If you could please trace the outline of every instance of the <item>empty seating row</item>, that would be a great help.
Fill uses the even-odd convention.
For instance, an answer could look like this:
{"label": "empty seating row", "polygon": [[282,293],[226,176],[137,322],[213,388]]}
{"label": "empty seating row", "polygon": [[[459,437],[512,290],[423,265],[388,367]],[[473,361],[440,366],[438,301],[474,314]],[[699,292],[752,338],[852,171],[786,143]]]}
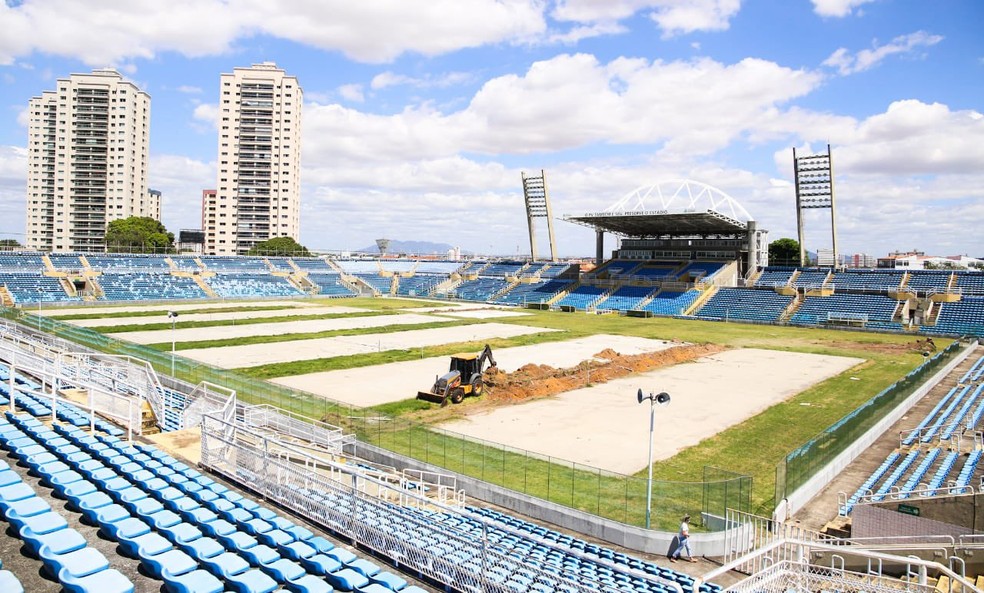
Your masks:
{"label": "empty seating row", "polygon": [[276,276],[270,274],[241,273],[237,274],[221,274],[208,279],[208,284],[218,296],[226,298],[259,297],[257,298],[272,297],[298,296],[301,292],[284,277]]}
{"label": "empty seating row", "polygon": [[793,300],[792,296],[779,294],[771,290],[750,290],[734,288],[720,288],[696,313],[697,317],[708,319],[739,320],[744,320],[766,322],[776,322]]}
{"label": "empty seating row", "polygon": [[70,297],[65,291],[58,279],[42,275],[38,272],[24,272],[0,271],[0,283],[6,287],[16,303],[61,302],[78,301],[80,297]]}
{"label": "empty seating row", "polygon": [[[41,559],[44,567],[69,593],[131,593],[134,589],[133,583],[117,570],[110,567],[108,559],[96,549],[87,546],[87,542],[79,532],[69,527],[65,519],[46,502],[4,462],[0,462],[0,509],[8,523],[14,527],[32,555]],[[32,471],[41,473],[43,479],[48,470],[55,467],[54,457],[42,446],[18,427],[3,418],[0,422],[0,446],[15,456]]]}
{"label": "empty seating row", "polygon": [[160,255],[120,254],[107,254],[103,255],[85,255],[90,268],[109,273],[128,273],[140,271],[161,273],[169,270],[170,266],[165,256]]}
{"label": "empty seating row", "polygon": [[201,256],[199,259],[206,269],[220,273],[249,273],[258,274],[269,273],[271,270],[264,259],[259,257],[225,256]]}
{"label": "empty seating row", "polygon": [[604,288],[587,285],[581,285],[566,295],[554,305],[561,307],[568,306],[577,309],[587,309],[596,301],[597,301],[606,290]]}
{"label": "empty seating row", "polygon": [[685,292],[661,291],[654,296],[650,301],[641,307],[642,310],[649,311],[655,314],[662,315],[681,315],[698,299],[702,292],[698,290],[690,290]]}
{"label": "empty seating row", "polygon": [[831,280],[833,287],[837,290],[873,290],[886,291],[899,289],[905,272],[893,270],[859,270],[847,270],[835,272]]}
{"label": "empty seating row", "polygon": [[497,298],[495,302],[500,303],[518,305],[524,305],[528,303],[544,303],[550,300],[560,291],[570,284],[566,281],[560,280],[551,280],[531,283],[521,283],[514,286],[507,292]]}
{"label": "empty seating row", "polygon": [[965,296],[956,302],[940,303],[938,317],[935,325],[930,327],[923,326],[922,331],[952,335],[984,335],[984,296]]}
{"label": "empty seating row", "polygon": [[317,272],[319,273],[310,272],[307,277],[309,281],[316,285],[320,296],[352,296],[353,292],[342,283],[340,274],[336,272]]}
{"label": "empty seating row", "polygon": [[466,300],[484,302],[491,300],[495,295],[509,286],[509,281],[501,278],[481,277],[465,281],[453,289],[453,296],[457,298]]}
{"label": "empty seating row", "polygon": [[639,304],[655,290],[651,287],[623,286],[617,290],[597,305],[597,308],[601,310],[612,310],[625,311],[637,309]]}
{"label": "empty seating row", "polygon": [[97,281],[104,293],[104,299],[109,300],[127,301],[132,300],[180,300],[207,297],[206,293],[192,278],[173,276],[168,273],[157,273],[135,272],[133,273],[120,273],[104,274],[99,277]]}
{"label": "empty seating row", "polygon": [[874,322],[891,323],[899,306],[899,301],[883,295],[849,294],[838,294],[827,296],[807,296],[799,308],[790,319],[790,323],[811,325],[827,323],[827,321],[853,318],[865,322]]}

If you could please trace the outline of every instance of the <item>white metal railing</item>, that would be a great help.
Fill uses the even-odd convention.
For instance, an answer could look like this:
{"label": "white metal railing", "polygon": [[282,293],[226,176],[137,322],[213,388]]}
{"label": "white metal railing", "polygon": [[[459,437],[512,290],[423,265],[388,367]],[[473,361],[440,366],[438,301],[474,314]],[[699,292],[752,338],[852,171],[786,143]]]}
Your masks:
{"label": "white metal railing", "polygon": [[[964,591],[982,592],[954,568],[962,567],[961,562],[950,562],[949,566],[911,556],[903,556],[868,550],[848,543],[821,542],[782,538],[726,563],[696,579],[693,586],[696,592],[701,584],[733,570],[742,570],[751,566],[757,567],[749,577],[725,589],[729,593],[782,593],[833,590],[847,591],[862,590],[871,593],[896,593],[901,589],[927,593],[933,589],[928,583],[928,573],[939,574],[964,587]],[[910,578],[905,581],[883,574],[884,566],[901,567],[901,573]],[[866,573],[845,571],[846,558],[851,558],[853,562],[867,565]],[[818,553],[830,555],[831,566],[825,566],[810,563],[809,558]]]}
{"label": "white metal railing", "polygon": [[[375,478],[350,465],[341,464],[329,458],[319,458],[287,441],[256,433],[252,426],[242,421],[249,413],[242,409],[232,423],[217,413],[205,414],[202,425],[202,465],[234,480],[344,538],[424,577],[459,590],[489,593],[512,593],[505,577],[516,569],[516,560],[510,553],[517,554],[532,540],[550,548],[554,544],[446,505],[417,491],[406,489],[401,481],[395,483]],[[523,565],[523,573],[535,583],[576,593],[616,593],[620,591],[614,585],[547,571],[533,565]],[[600,559],[589,559],[613,571],[659,584],[677,593],[682,593],[682,587],[674,581]],[[462,554],[459,558],[448,558],[445,545]],[[578,552],[557,548],[562,553],[578,557]]]}

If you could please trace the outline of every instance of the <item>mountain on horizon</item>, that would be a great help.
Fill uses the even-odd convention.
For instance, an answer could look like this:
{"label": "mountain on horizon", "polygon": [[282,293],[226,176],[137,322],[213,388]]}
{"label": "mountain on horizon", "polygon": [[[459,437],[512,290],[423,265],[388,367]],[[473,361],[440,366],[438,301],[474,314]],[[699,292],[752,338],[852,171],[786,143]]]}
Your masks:
{"label": "mountain on horizon", "polygon": [[[454,247],[449,244],[424,241],[412,241],[390,240],[389,246],[387,250],[388,254],[410,253],[424,255],[445,255]],[[378,254],[380,251],[374,243],[373,245],[356,250],[357,252],[362,253]]]}

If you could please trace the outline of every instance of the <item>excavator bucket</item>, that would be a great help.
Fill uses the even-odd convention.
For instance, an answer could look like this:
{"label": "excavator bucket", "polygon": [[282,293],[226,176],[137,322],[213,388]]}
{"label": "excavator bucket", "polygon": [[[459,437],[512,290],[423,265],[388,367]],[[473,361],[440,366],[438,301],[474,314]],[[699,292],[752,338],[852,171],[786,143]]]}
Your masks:
{"label": "excavator bucket", "polygon": [[435,403],[439,403],[443,405],[442,406],[446,404],[446,398],[444,395],[436,393],[429,391],[418,391],[417,395],[417,399],[428,401]]}

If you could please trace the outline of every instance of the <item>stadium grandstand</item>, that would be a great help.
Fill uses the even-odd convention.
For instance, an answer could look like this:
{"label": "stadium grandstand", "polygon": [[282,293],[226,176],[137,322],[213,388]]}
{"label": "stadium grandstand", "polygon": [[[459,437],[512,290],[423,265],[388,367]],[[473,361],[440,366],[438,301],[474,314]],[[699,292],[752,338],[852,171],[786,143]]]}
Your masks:
{"label": "stadium grandstand", "polygon": [[[769,266],[766,234],[736,200],[701,182],[677,181],[638,188],[604,211],[566,218],[596,230],[594,266],[512,259],[456,261],[384,258],[8,253],[0,254],[0,296],[6,318],[0,324],[0,514],[8,527],[0,542],[0,592],[327,593],[336,591],[366,593],[716,593],[850,593],[980,591],[984,583],[980,518],[984,515],[984,355],[976,342],[984,333],[984,272],[872,270]],[[769,517],[731,506],[707,481],[698,485],[703,533],[694,535],[700,555],[714,559],[695,574],[663,559],[674,534],[602,517],[576,503],[574,471],[570,467],[570,506],[520,493],[378,446],[352,413],[311,394],[194,362],[197,384],[174,371],[175,353],[110,338],[92,329],[33,314],[35,308],[124,302],[201,303],[222,299],[275,300],[355,296],[410,297],[587,314],[863,330],[924,337],[949,336],[947,347],[927,349],[916,368],[782,459]],[[787,520],[831,487],[837,491],[828,528],[820,533]],[[911,535],[932,522],[952,528],[945,536]],[[605,234],[619,236],[619,247],[606,254]],[[375,432],[386,418],[372,410]],[[308,418],[298,411],[334,409]],[[97,349],[112,342],[112,355]]]}

